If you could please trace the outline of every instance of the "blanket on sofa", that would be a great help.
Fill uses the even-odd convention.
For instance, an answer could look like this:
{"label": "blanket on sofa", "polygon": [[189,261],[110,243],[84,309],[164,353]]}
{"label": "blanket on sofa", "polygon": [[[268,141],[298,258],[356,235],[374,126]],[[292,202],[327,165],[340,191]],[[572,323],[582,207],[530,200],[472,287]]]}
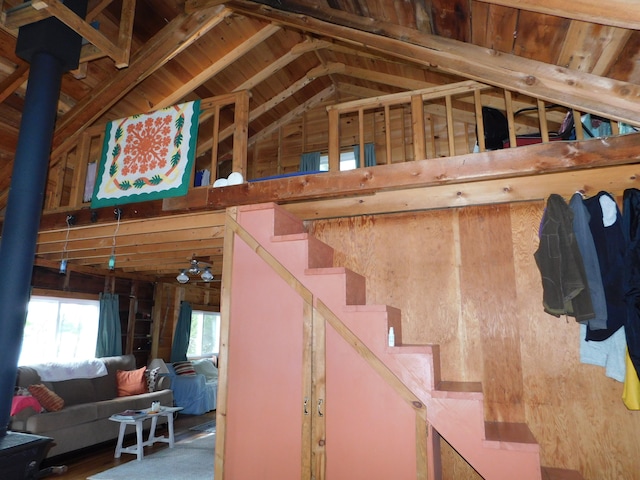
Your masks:
{"label": "blanket on sofa", "polygon": [[60,363],[56,362],[50,362],[34,365],[31,367],[36,370],[42,381],[54,382],[80,378],[87,379],[102,377],[108,374],[107,369],[104,363],[101,359],[95,358],[81,361]]}

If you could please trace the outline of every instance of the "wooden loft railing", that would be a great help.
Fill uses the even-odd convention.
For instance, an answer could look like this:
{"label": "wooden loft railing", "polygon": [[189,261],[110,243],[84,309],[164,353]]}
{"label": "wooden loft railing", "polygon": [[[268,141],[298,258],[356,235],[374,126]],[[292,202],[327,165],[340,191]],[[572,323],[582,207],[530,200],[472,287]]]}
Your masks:
{"label": "wooden loft railing", "polygon": [[[369,142],[375,143],[378,165],[461,155],[473,152],[477,141],[477,149],[481,152],[486,150],[484,135],[476,135],[476,131],[484,132],[483,106],[493,107],[504,113],[507,121],[510,146],[516,148],[518,135],[535,132],[540,134],[539,142],[545,143],[551,140],[549,133],[551,126],[560,126],[570,108],[564,108],[562,112],[550,111],[542,100],[519,96],[473,81],[466,81],[448,85],[346,102],[328,107],[328,132],[326,136],[330,172],[338,172],[340,168],[340,150],[360,144],[360,166],[364,168],[364,145]],[[201,107],[199,135],[196,154],[201,169],[206,154],[210,154],[210,169],[212,176],[216,175],[222,158],[231,158],[231,171],[240,173],[247,179],[248,124],[252,116],[249,106],[249,91],[242,91],[202,100]],[[77,143],[52,161],[45,205],[47,211],[69,211],[89,206],[83,199],[87,177],[96,176],[89,168],[90,163],[97,166],[102,151],[104,126],[95,126],[84,131]],[[580,112],[573,110],[576,138],[581,141],[584,137]],[[515,115],[524,107],[537,113],[532,115]],[[618,124],[611,120],[612,134],[618,135]]]}
{"label": "wooden loft railing", "polygon": [[[375,139],[376,151],[384,154],[383,164],[394,163],[398,156],[392,152],[392,131],[391,120],[393,108],[404,108],[409,112],[411,131],[408,144],[412,145],[409,160],[421,160],[437,157],[448,157],[472,152],[477,139],[479,152],[486,151],[485,137],[474,132],[484,131],[483,106],[489,106],[505,112],[508,128],[509,146],[514,149],[517,145],[517,134],[522,133],[540,132],[542,143],[550,142],[550,116],[556,125],[560,125],[568,108],[561,112],[548,112],[548,107],[543,100],[530,98],[514,100],[511,91],[503,91],[503,101],[493,87],[473,81],[465,81],[448,85],[352,101],[327,107],[329,119],[329,132],[328,151],[330,172],[339,170],[340,154],[343,149],[355,144],[360,146],[360,167],[364,166],[364,144]],[[525,107],[537,111],[537,120],[525,121],[520,133],[516,127],[515,112]],[[573,109],[576,138],[580,140],[584,139],[581,119],[582,113]],[[383,116],[382,127],[376,131],[375,121],[366,121],[365,116],[378,112]],[[357,127],[346,127],[344,119],[350,115]],[[618,135],[618,122],[611,121],[612,135]],[[462,133],[456,130],[456,123],[464,126]],[[491,95],[481,96],[487,90],[494,90]],[[469,135],[469,125],[474,129],[473,135]],[[366,128],[372,124],[374,128]]]}
{"label": "wooden loft railing", "polygon": [[[239,172],[245,177],[247,166],[249,91],[242,91],[201,100],[200,107],[200,132],[196,150],[196,158],[211,150],[211,160],[210,167],[212,174],[216,173],[220,145],[229,139],[232,143],[231,150],[232,171]],[[45,205],[46,212],[73,210],[88,206],[89,201],[84,201],[84,195],[87,188],[87,178],[95,179],[96,173],[90,169],[90,165],[97,167],[103,148],[105,125],[98,125],[87,129],[83,132],[77,144],[65,151],[51,162]],[[225,123],[221,122],[222,110],[229,111],[234,115],[232,119],[225,117]],[[212,123],[211,129],[203,134],[203,127],[208,128],[209,123]]]}

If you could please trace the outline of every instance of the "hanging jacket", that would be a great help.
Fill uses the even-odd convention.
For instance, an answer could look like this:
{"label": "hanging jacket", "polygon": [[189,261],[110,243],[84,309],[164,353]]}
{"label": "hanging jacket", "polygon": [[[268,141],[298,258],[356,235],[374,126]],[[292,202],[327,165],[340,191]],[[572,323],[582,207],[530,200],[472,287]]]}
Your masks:
{"label": "hanging jacket", "polygon": [[546,208],[541,222],[539,235],[540,243],[534,257],[541,274],[543,290],[543,307],[546,312],[555,316],[566,315],[573,316],[578,322],[586,322],[595,317],[591,300],[588,289],[588,284],[580,251],[573,230],[573,213],[563,198],[556,194],[551,194],[548,199]]}
{"label": "hanging jacket", "polygon": [[627,313],[624,288],[624,270],[626,243],[624,238],[621,214],[613,197],[608,192],[599,192],[596,196],[586,199],[584,203],[591,217],[589,223],[598,258],[607,305],[607,328],[598,330],[587,329],[586,339],[590,341],[600,341],[608,338],[626,323]]}
{"label": "hanging jacket", "polygon": [[640,371],[640,190],[634,189],[626,189],[623,195],[623,230],[627,246],[624,264],[624,292],[627,309],[627,316],[625,326],[628,354],[636,372]]}
{"label": "hanging jacket", "polygon": [[589,224],[590,220],[590,215],[583,201],[583,196],[579,193],[575,193],[570,200],[569,205],[573,213],[573,229],[582,257],[595,317],[587,322],[590,330],[607,329],[607,305],[597,253]]}

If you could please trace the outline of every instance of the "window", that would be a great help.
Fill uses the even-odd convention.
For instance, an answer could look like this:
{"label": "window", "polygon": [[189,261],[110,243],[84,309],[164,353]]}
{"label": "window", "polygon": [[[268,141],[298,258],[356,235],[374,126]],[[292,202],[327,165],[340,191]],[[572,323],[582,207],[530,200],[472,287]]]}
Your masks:
{"label": "window", "polygon": [[88,300],[33,296],[29,302],[19,365],[27,365],[57,361],[90,359],[95,357],[99,317],[99,300]]}
{"label": "window", "polygon": [[210,356],[219,352],[220,324],[220,314],[216,312],[193,310],[191,318],[191,329],[187,357],[193,358]]}
{"label": "window", "polygon": [[[356,168],[356,162],[354,152],[354,150],[347,151],[341,152],[340,157],[340,170],[342,171],[351,170]],[[328,155],[321,155],[320,160],[320,171],[329,171]]]}

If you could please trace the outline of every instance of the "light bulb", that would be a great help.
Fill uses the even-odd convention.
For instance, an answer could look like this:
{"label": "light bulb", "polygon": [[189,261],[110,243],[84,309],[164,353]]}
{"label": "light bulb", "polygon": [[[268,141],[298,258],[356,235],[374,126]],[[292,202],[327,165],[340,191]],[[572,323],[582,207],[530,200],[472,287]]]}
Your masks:
{"label": "light bulb", "polygon": [[185,270],[181,270],[180,274],[176,277],[176,279],[179,283],[183,284],[188,282],[189,280],[188,274],[187,276]]}
{"label": "light bulb", "polygon": [[109,259],[108,265],[109,269],[110,270],[114,270],[115,268],[116,259],[115,254],[112,254]]}
{"label": "light bulb", "polygon": [[59,271],[60,274],[65,274],[67,269],[67,261],[66,259],[62,259],[60,264]]}
{"label": "light bulb", "polygon": [[206,282],[209,282],[213,280],[214,278],[213,274],[210,271],[210,267],[205,267],[205,269],[201,276],[202,280]]}

